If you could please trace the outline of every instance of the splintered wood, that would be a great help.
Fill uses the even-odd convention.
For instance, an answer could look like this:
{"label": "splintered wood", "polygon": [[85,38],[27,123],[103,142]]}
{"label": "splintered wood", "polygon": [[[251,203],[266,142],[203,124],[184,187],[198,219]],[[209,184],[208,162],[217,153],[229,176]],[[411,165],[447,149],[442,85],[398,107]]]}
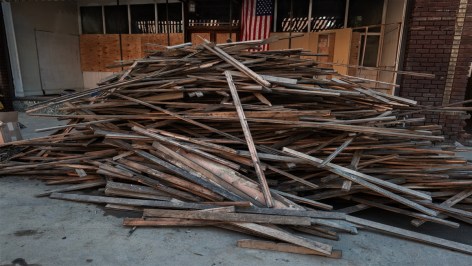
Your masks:
{"label": "splintered wood", "polygon": [[[322,239],[337,240],[342,233],[356,234],[358,229],[369,229],[470,254],[472,250],[470,246],[350,216],[354,212],[371,208],[378,208],[410,217],[412,225],[419,226],[426,222],[457,228],[460,222],[472,223],[472,193],[471,164],[456,155],[454,148],[440,143],[444,140],[439,125],[423,125],[423,112],[465,112],[463,107],[443,107],[421,106],[414,101],[368,89],[362,81],[339,76],[331,70],[319,68],[304,50],[297,49],[276,51],[248,52],[271,40],[216,45],[206,42],[198,46],[178,45],[136,61],[127,69],[91,90],[63,96],[37,104],[28,111],[30,115],[54,117],[71,120],[67,125],[41,129],[37,131],[53,131],[50,136],[2,144],[3,149],[19,147],[22,151],[0,165],[0,175],[28,176],[43,180],[48,184],[69,184],[37,195],[58,199],[103,204],[112,209],[142,213],[142,218],[124,218],[124,225],[133,227],[214,226],[265,238],[271,241],[242,240],[237,243],[241,247],[341,258],[341,253]],[[63,114],[43,114],[42,109],[60,104]]]}

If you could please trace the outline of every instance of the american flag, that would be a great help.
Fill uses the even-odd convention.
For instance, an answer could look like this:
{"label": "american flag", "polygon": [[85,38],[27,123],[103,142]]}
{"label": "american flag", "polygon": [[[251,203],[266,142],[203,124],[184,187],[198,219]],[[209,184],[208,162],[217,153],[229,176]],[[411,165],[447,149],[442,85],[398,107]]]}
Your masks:
{"label": "american flag", "polygon": [[[272,22],[273,2],[272,0],[243,0],[242,9],[242,13],[241,22],[242,32],[241,37],[242,41],[252,40],[256,40],[265,39],[269,37],[271,22]],[[268,45],[265,45],[261,48],[264,50],[268,50]]]}

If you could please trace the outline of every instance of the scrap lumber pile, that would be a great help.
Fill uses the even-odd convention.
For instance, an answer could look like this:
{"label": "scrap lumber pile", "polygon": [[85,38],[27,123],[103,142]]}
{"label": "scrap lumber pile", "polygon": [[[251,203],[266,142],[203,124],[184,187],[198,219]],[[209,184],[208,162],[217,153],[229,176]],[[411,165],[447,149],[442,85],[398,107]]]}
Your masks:
{"label": "scrap lumber pile", "polygon": [[[245,233],[270,240],[240,240],[237,246],[340,258],[342,253],[319,239],[337,240],[340,233],[356,234],[358,228],[374,230],[470,254],[472,247],[462,244],[354,217],[351,213],[369,208],[377,208],[410,216],[415,226],[431,222],[455,228],[459,227],[457,220],[472,223],[472,181],[470,177],[471,165],[442,143],[441,127],[437,125],[418,125],[425,119],[417,116],[425,112],[461,112],[464,108],[422,106],[411,100],[378,92],[365,87],[362,82],[336,75],[332,70],[318,68],[308,52],[298,49],[257,52],[247,51],[264,42],[247,42],[216,45],[207,42],[197,47],[182,46],[172,47],[132,63],[126,70],[102,83],[96,89],[64,96],[35,105],[28,112],[32,115],[69,119],[68,125],[42,129],[38,131],[55,131],[50,136],[4,144],[3,147],[23,147],[22,151],[0,166],[0,174],[35,177],[50,185],[69,184],[39,195],[57,199],[104,204],[109,208],[142,213],[142,218],[124,218],[124,225],[133,227],[198,226],[214,226]],[[41,114],[43,108],[60,105],[63,114]],[[350,203],[349,207],[335,210],[332,198]]]}

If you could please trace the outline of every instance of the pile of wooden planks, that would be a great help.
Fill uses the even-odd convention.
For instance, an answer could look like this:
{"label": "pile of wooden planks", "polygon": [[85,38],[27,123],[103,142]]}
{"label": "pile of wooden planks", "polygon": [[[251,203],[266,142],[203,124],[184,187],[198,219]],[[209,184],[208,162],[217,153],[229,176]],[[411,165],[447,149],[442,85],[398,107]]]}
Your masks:
{"label": "pile of wooden planks", "polygon": [[[456,105],[444,107],[421,106],[412,100],[382,93],[365,87],[361,81],[338,76],[331,70],[319,68],[309,57],[314,55],[300,49],[257,52],[250,51],[268,40],[216,45],[206,42],[199,46],[178,45],[131,63],[125,71],[112,77],[93,90],[67,95],[37,104],[28,111],[31,115],[69,119],[68,125],[41,129],[54,132],[49,136],[5,144],[1,147],[21,147],[22,151],[0,166],[0,175],[29,176],[43,180],[50,185],[69,184],[38,195],[57,199],[104,204],[109,208],[142,213],[142,218],[125,218],[123,224],[130,227],[201,226],[214,226],[258,236],[269,240],[240,240],[238,247],[263,249],[340,258],[342,253],[318,238],[337,240],[340,233],[356,234],[358,228],[374,230],[470,254],[472,247],[462,244],[354,217],[352,213],[369,208],[377,208],[409,216],[414,226],[431,222],[455,228],[459,227],[458,220],[468,223],[472,222],[472,180],[470,176],[472,165],[466,160],[457,156],[452,147],[444,144],[440,125],[424,125],[422,114],[429,112],[462,113],[465,109]],[[44,114],[40,111],[58,104],[63,114]],[[349,203],[348,207],[335,209],[338,201]]]}

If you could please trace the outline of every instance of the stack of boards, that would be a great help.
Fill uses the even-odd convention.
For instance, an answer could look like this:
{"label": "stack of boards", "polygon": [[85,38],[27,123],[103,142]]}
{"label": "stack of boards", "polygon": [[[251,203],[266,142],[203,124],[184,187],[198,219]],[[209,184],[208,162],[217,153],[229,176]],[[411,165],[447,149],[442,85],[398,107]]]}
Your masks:
{"label": "stack of boards", "polygon": [[[370,208],[377,208],[405,215],[415,227],[429,222],[455,228],[459,227],[459,221],[471,224],[472,218],[472,165],[456,155],[454,148],[445,144],[440,125],[425,125],[423,114],[428,112],[461,113],[466,108],[456,105],[441,107],[423,106],[414,101],[369,89],[362,81],[338,75],[332,70],[320,68],[312,58],[317,55],[298,49],[271,51],[254,51],[258,46],[266,44],[267,40],[216,45],[206,42],[198,46],[179,45],[127,64],[125,70],[103,82],[95,89],[63,96],[36,104],[28,110],[29,115],[55,117],[69,121],[67,125],[37,130],[53,132],[49,136],[3,144],[2,148],[19,147],[22,151],[0,165],[0,175],[28,176],[43,180],[49,185],[66,185],[39,195],[57,199],[103,204],[110,208],[141,213],[141,218],[124,218],[123,225],[133,227],[214,226],[249,234],[265,240],[240,240],[238,247],[262,249],[339,258],[342,252],[323,242],[323,239],[337,240],[341,233],[356,234],[358,229],[373,230],[466,253],[472,254],[471,246],[354,217],[352,213]],[[45,114],[40,112],[51,106],[60,106],[61,114]],[[334,208],[340,202],[347,208]]]}

